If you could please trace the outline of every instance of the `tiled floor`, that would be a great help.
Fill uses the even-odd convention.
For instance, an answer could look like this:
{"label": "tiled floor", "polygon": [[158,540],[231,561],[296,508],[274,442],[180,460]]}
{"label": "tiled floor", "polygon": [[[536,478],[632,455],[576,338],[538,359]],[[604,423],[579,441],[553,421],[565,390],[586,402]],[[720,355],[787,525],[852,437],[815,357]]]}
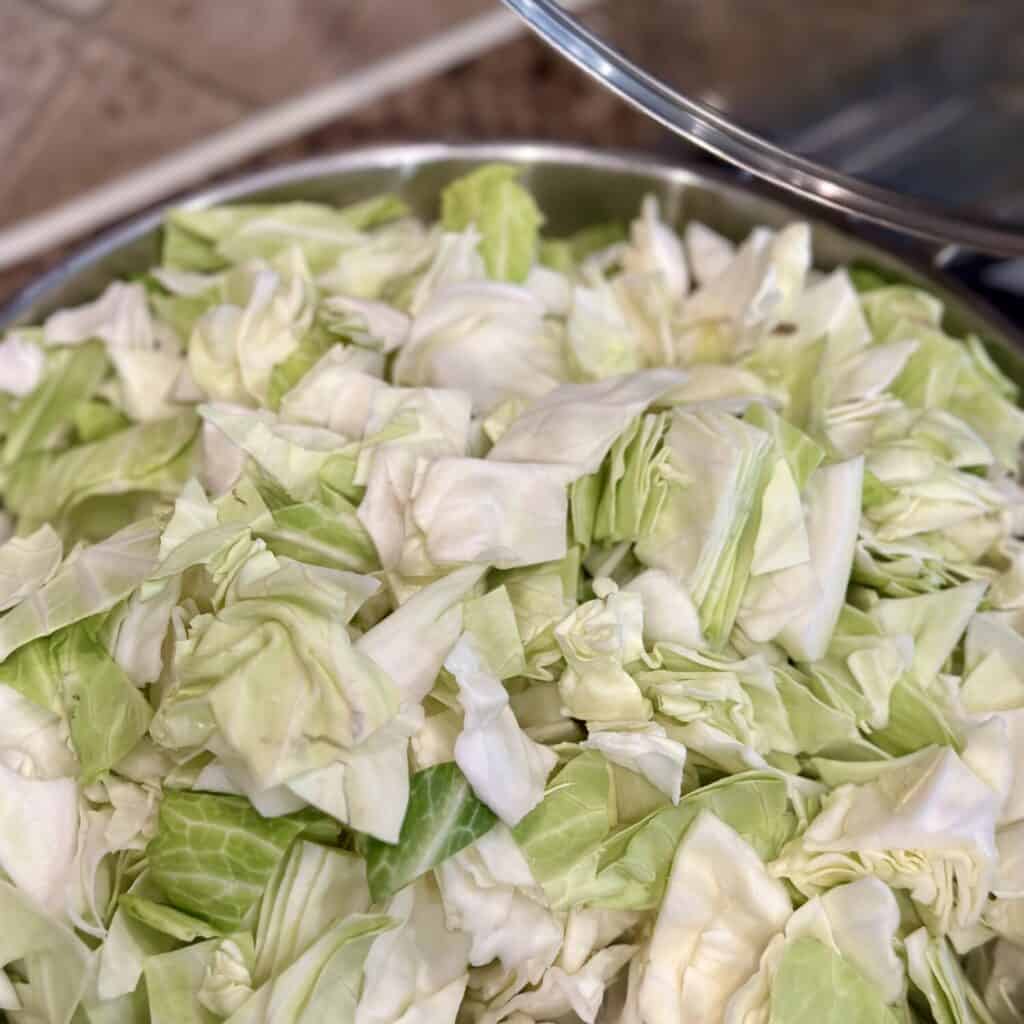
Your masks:
{"label": "tiled floor", "polygon": [[0,225],[20,219],[176,149],[266,105],[351,72],[475,14],[495,8],[495,0],[0,0],[0,173]]}
{"label": "tiled floor", "polygon": [[[181,147],[265,106],[353,72],[473,16],[498,9],[501,0],[0,0],[0,227],[39,211]],[[933,0],[893,24],[891,0],[829,0],[811,8],[773,0],[603,0],[592,7],[613,20],[619,42],[632,54],[637,49],[668,78],[692,95],[718,96],[727,109],[750,113],[804,92],[820,79],[899,45],[907,37],[949,17],[970,0]],[[564,106],[537,107],[537,98],[497,66],[487,70],[512,90],[484,91],[488,101],[508,107],[508,118],[538,134],[563,134]],[[474,128],[490,135],[493,122],[481,98],[443,92],[411,127],[416,135],[441,136],[451,129],[448,107],[478,112]],[[820,55],[804,55],[801,28],[822,42]],[[414,87],[396,102],[416,102]],[[665,33],[665,23],[672,18],[679,31]]]}
{"label": "tiled floor", "polygon": [[497,6],[495,0],[428,0],[225,0],[113,0],[96,26],[125,44],[164,61],[242,101],[257,104],[277,100],[306,87],[322,83],[408,45],[465,18]]}
{"label": "tiled floor", "polygon": [[[228,177],[261,167],[375,142],[440,139],[457,140],[514,138],[547,139],[623,148],[658,148],[665,140],[662,130],[605,91],[532,37],[524,37],[485,56],[376,103],[289,143],[277,147],[219,176]],[[64,256],[71,246],[0,274],[0,305],[17,289]]]}
{"label": "tiled floor", "polygon": [[65,73],[67,78],[32,115],[28,130],[21,131],[0,171],[0,205],[6,222],[48,207],[60,200],[231,123],[245,111],[238,101],[216,94],[165,64],[153,62],[109,39],[97,35],[76,41],[74,69]]}

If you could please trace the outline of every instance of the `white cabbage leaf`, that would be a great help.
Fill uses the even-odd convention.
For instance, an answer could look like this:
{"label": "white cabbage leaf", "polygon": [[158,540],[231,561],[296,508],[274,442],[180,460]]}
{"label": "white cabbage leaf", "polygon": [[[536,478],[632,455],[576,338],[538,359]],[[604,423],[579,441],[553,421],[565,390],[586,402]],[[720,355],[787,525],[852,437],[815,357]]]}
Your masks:
{"label": "white cabbage leaf", "polygon": [[440,458],[428,465],[415,492],[411,509],[413,521],[422,534],[425,550],[435,564],[487,563],[502,569],[559,560],[566,554],[567,472],[563,467],[523,463],[503,463],[469,458]]}
{"label": "white cabbage leaf", "polygon": [[[685,373],[663,369],[643,371],[622,377],[612,377],[590,384],[564,384],[527,406],[526,410],[510,424],[489,453],[488,458],[508,462],[544,463],[551,462],[571,468],[576,477],[596,472],[618,435],[651,404],[685,382]],[[557,446],[552,445],[552,437],[560,439]]]}
{"label": "white cabbage leaf", "polygon": [[647,1024],[675,1024],[720,1021],[731,997],[754,973],[771,938],[782,929],[792,910],[785,888],[770,875],[758,856],[734,831],[709,812],[702,812],[690,827],[676,851],[665,895],[648,945],[640,954],[643,972],[637,996],[640,1015]]}
{"label": "white cabbage leaf", "polygon": [[270,411],[248,409],[238,405],[215,404],[201,406],[199,411],[205,422],[219,430],[238,448],[249,456],[299,501],[314,497],[320,470],[331,457],[346,447],[347,439],[323,428],[283,423]]}
{"label": "white cabbage leaf", "polygon": [[192,378],[204,394],[214,401],[249,405],[267,402],[273,368],[293,353],[314,321],[315,290],[301,250],[294,248],[285,253],[276,266],[255,262],[233,272],[226,287],[230,300],[209,310],[196,321],[188,346],[188,360]]}
{"label": "white cabbage leaf", "polygon": [[248,966],[252,988],[258,987],[281,973],[299,958],[336,922],[352,914],[366,913],[371,903],[367,885],[365,863],[355,855],[300,839],[282,861],[264,893],[255,930],[255,947],[252,961]]}
{"label": "white cabbage leaf", "polygon": [[[762,957],[759,969],[730,999],[723,1020],[728,1024],[757,1024],[768,1021],[773,1010],[782,1003],[797,1003],[785,989],[792,988],[792,978],[778,973],[785,959],[796,951],[790,948],[802,939],[815,941],[845,963],[841,969],[847,975],[860,975],[866,986],[871,986],[876,994],[877,1007],[899,1003],[906,990],[905,968],[896,950],[900,925],[900,910],[892,891],[876,878],[868,877],[835,888],[809,901],[793,913],[782,932],[771,940]],[[837,1005],[836,1012],[853,1013],[853,1004],[863,1001],[863,995],[844,987],[837,988],[835,976],[808,970],[798,982],[805,1000],[827,1004],[830,999]]]}
{"label": "white cabbage leaf", "polygon": [[674,411],[666,442],[670,454],[669,466],[682,485],[669,495],[649,535],[636,546],[637,557],[644,563],[682,579],[699,610],[704,635],[714,647],[721,646],[731,631],[749,575],[757,526],[756,506],[769,475],[772,444],[768,434],[720,411]]}
{"label": "white cabbage leaf", "polygon": [[870,783],[838,786],[826,800],[821,813],[773,865],[773,870],[810,897],[840,882],[873,875],[895,888],[906,890],[922,914],[945,932],[954,926],[965,928],[979,921],[995,877],[997,858],[995,827],[1001,796],[981,779],[950,749],[928,749],[886,770]]}
{"label": "white cabbage leaf", "polygon": [[686,760],[686,746],[667,736],[664,728],[656,723],[648,723],[640,728],[627,730],[609,729],[591,729],[588,738],[580,747],[600,751],[608,761],[642,775],[674,804],[679,803]]}
{"label": "white cabbage leaf", "polygon": [[398,923],[395,928],[378,936],[373,942],[366,961],[362,994],[356,1009],[355,1024],[411,1024],[414,1020],[428,1024],[454,1024],[468,981],[470,941],[467,935],[447,930],[443,905],[436,884],[431,876],[426,876],[397,894],[388,905],[386,913]]}
{"label": "white cabbage leaf", "polygon": [[0,967],[6,968],[15,963],[20,964],[26,980],[13,986],[25,1020],[45,1021],[49,1024],[70,1024],[77,1008],[88,987],[93,966],[90,950],[67,926],[45,912],[16,886],[0,879],[0,915],[5,925],[0,938]]}
{"label": "white cabbage leaf", "polygon": [[32,534],[24,537],[12,537],[0,546],[0,611],[5,611],[35,593],[52,578],[62,561],[63,547],[60,537],[49,524],[44,524]]}
{"label": "white cabbage leaf", "polygon": [[618,590],[614,581],[599,578],[595,583],[595,599],[580,606],[556,627],[555,636],[568,665],[559,681],[559,689],[565,705],[573,717],[594,721],[644,720],[651,716],[651,705],[624,667],[643,655],[643,603],[638,593]]}
{"label": "white cabbage leaf", "polygon": [[73,778],[28,778],[0,764],[0,866],[8,878],[41,907],[52,913],[59,913],[63,910],[66,888],[69,883],[78,841],[79,798],[77,781]]}
{"label": "white cabbage leaf", "polygon": [[508,825],[515,825],[542,800],[547,778],[557,762],[557,755],[551,750],[532,740],[522,731],[510,706],[508,694],[498,678],[490,674],[470,634],[463,634],[447,658],[445,665],[455,678],[459,689],[459,701],[465,712],[463,728],[455,744],[455,760],[469,781],[476,796]]}
{"label": "white cabbage leaf", "polygon": [[439,865],[436,874],[449,930],[467,934],[471,938],[469,961],[472,966],[483,966],[497,960],[503,972],[510,973],[514,978],[509,987],[515,990],[538,982],[557,957],[564,938],[564,923],[547,908],[543,893],[535,881],[528,865],[508,829],[500,823],[472,845]]}
{"label": "white cabbage leaf", "polygon": [[380,377],[380,358],[370,350],[355,346],[335,345],[328,349],[305,375],[282,398],[279,412],[284,421],[321,427],[346,437],[357,438],[363,435],[369,415],[371,399],[376,392],[388,386]]}
{"label": "white cabbage leaf", "polygon": [[119,379],[119,400],[123,409],[132,419],[140,421],[161,419],[172,413],[175,390],[185,362],[180,339],[162,323],[155,320],[149,308],[145,289],[141,284],[114,282],[94,301],[78,307],[53,313],[46,321],[43,328],[44,343],[49,346],[77,345],[96,338],[102,341]]}
{"label": "white cabbage leaf", "polygon": [[39,344],[24,332],[12,331],[5,335],[0,344],[0,392],[17,397],[23,397],[34,391],[42,379],[45,360],[44,354]]}
{"label": "white cabbage leaf", "polygon": [[[344,624],[379,586],[368,577],[271,558],[268,570],[237,578],[232,598],[222,610],[193,618],[186,637],[176,644],[173,684],[165,690],[150,731],[160,744],[175,749],[211,748],[227,765],[230,774],[250,782],[243,787],[248,793],[269,789],[313,769],[322,768],[367,739],[397,712],[400,697],[394,683],[368,656],[354,647]],[[211,658],[224,664],[226,669],[210,675]]]}
{"label": "white cabbage leaf", "polygon": [[85,547],[77,547],[71,551],[46,583],[11,609],[0,621],[0,657],[5,658],[24,644],[111,608],[143,582],[155,566],[159,533],[153,522],[143,521],[117,532],[104,541]]}
{"label": "white cabbage leaf", "polygon": [[511,284],[482,281],[471,281],[440,286],[414,317],[407,340],[399,351],[394,368],[395,381],[403,386],[457,388],[471,395],[474,411],[487,413],[509,397],[538,398],[555,387],[565,378],[558,340],[544,320],[544,307],[527,289]]}

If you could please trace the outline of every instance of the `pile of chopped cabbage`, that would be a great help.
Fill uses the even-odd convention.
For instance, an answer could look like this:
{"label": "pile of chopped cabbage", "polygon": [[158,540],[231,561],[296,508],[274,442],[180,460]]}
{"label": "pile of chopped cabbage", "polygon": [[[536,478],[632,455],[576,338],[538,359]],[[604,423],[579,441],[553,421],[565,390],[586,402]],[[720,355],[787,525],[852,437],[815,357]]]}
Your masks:
{"label": "pile of chopped cabbage", "polygon": [[635,221],[553,238],[514,168],[487,165],[444,190],[439,223],[423,223],[391,195],[340,208],[304,203],[176,211],[167,220],[161,266],[0,342],[0,484],[9,538],[0,548],[0,999],[9,1021],[54,1024],[527,1024],[565,1019],[627,1024],[959,1024],[1024,1020],[1024,540],[1017,391],[975,338],[950,338],[934,295],[866,273],[813,270],[808,226],[755,230],[738,246],[696,222],[677,235],[649,198]]}

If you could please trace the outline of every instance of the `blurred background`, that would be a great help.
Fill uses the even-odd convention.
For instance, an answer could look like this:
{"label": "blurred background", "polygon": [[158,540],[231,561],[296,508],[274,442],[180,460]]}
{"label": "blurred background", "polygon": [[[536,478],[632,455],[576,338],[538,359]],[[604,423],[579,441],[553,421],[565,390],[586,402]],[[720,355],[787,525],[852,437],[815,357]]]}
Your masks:
{"label": "blurred background", "polygon": [[[532,35],[498,0],[0,0],[0,268],[0,301],[67,252],[69,233],[78,244],[89,231],[35,232],[30,259],[9,258],[27,247],[12,229],[77,202],[79,213],[106,186],[108,201],[125,177],[163,168],[161,192],[91,219],[107,223],[177,192],[259,167],[374,142],[413,140],[547,139],[646,150],[690,162],[711,159],[619,100]],[[1024,5],[1020,0],[939,0],[898,6],[891,0],[826,0],[811,5],[762,0],[565,0],[594,32],[665,82],[786,149],[897,192],[1024,229]],[[976,285],[990,265],[968,262],[963,272]],[[242,134],[244,145],[217,149],[208,143]]]}
{"label": "blurred background", "polygon": [[[544,138],[615,146],[657,148],[663,132],[548,49],[494,0],[27,0],[0,0],[0,223],[0,229],[51,208],[231,126],[246,117],[333,82],[359,75],[432,40],[441,42],[433,63],[455,62],[375,100],[371,93],[343,116],[209,176],[226,177],[253,168],[378,141],[449,139]],[[63,253],[60,247],[0,273],[0,302]],[[474,34],[464,49],[484,49],[461,60],[444,44],[452,32],[497,16],[497,28]]]}

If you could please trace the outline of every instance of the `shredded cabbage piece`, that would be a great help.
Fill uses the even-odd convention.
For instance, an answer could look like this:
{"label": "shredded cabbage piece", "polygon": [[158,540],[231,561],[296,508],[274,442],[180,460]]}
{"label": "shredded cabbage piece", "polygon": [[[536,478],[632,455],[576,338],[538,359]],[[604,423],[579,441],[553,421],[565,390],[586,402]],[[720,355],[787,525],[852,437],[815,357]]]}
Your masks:
{"label": "shredded cabbage piece", "polygon": [[672,224],[651,195],[628,224],[590,224],[556,238],[516,167],[488,164],[447,185],[432,224],[390,194],[339,207],[304,201],[172,211],[158,267],[0,340],[0,1017],[52,1024],[541,1024],[550,1020],[637,1024],[989,1024],[1024,1020],[1024,496],[1018,463],[1024,428],[1017,390],[980,339],[948,333],[941,301],[919,286],[841,267],[816,271],[807,224],[727,238],[701,223]]}

